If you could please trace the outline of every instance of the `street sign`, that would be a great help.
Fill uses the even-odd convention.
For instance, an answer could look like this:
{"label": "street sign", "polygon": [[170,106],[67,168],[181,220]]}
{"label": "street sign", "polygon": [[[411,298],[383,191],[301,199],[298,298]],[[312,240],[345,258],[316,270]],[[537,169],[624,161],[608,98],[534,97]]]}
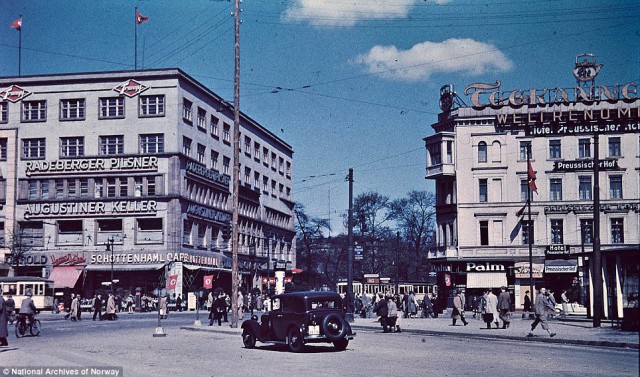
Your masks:
{"label": "street sign", "polygon": [[359,245],[357,245],[354,250],[355,261],[356,260],[363,260],[363,247]]}

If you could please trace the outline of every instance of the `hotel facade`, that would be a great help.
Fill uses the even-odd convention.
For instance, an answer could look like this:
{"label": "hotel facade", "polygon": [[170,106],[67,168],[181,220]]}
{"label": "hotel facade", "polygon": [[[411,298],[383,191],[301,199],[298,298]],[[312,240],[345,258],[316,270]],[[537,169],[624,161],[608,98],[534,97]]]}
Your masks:
{"label": "hotel facade", "polygon": [[[514,298],[514,309],[522,309],[525,293],[531,285],[554,289],[558,299],[562,290],[568,290],[578,302],[589,306],[592,301],[594,220],[594,170],[595,142],[594,133],[598,133],[599,190],[600,198],[599,218],[605,313],[609,318],[622,318],[624,308],[634,305],[637,299],[640,275],[639,248],[640,236],[640,133],[638,87],[635,83],[611,86],[579,86],[569,89],[538,89],[505,91],[497,84],[473,84],[465,88],[470,106],[446,84],[441,90],[441,113],[433,126],[434,134],[424,138],[426,150],[426,178],[434,180],[436,190],[437,246],[429,254],[431,270],[437,274],[439,290],[449,297],[454,287],[465,291],[469,304],[486,289],[507,286]],[[529,190],[530,176],[535,176],[536,193]],[[530,220],[526,205],[528,194],[531,200]],[[534,279],[530,282],[530,256]]]}
{"label": "hotel facade", "polygon": [[[231,234],[233,178],[233,106],[179,69],[10,77],[0,78],[0,194],[0,257],[5,261],[1,273],[50,277],[56,288],[69,288],[87,297],[108,286],[113,273],[114,287],[129,292],[153,293],[157,288],[169,288],[169,294],[186,294],[203,288],[203,276],[212,276],[212,286],[231,291]],[[285,261],[288,268],[295,267],[295,240],[292,191],[292,147],[246,114],[241,114],[240,126],[239,249],[239,279],[245,288],[262,288],[273,259]]]}

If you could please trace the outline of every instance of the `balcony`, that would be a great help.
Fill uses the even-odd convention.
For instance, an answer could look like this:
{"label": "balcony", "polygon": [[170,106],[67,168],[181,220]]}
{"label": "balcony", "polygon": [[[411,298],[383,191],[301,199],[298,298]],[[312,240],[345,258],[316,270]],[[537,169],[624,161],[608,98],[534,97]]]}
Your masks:
{"label": "balcony", "polygon": [[435,179],[442,176],[453,177],[455,176],[455,165],[452,163],[439,163],[441,164],[436,164],[429,166],[427,166],[426,171],[426,179]]}

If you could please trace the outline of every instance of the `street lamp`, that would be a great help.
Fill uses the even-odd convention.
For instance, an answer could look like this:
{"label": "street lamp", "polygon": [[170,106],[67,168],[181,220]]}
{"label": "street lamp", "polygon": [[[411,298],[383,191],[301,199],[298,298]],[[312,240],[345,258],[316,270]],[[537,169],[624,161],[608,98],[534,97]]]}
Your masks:
{"label": "street lamp", "polygon": [[114,293],[113,285],[114,281],[114,238],[113,236],[109,238],[108,238],[106,242],[105,241],[106,251],[111,251],[111,266],[110,283],[111,293]]}

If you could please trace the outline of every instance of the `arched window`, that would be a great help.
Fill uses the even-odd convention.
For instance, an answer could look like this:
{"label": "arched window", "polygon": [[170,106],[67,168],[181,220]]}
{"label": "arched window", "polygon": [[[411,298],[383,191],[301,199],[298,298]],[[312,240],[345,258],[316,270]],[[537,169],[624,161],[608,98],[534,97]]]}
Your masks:
{"label": "arched window", "polygon": [[497,140],[492,143],[492,162],[501,162],[501,143]]}
{"label": "arched window", "polygon": [[481,163],[486,163],[487,161],[487,146],[486,142],[483,141],[478,143],[478,162]]}

